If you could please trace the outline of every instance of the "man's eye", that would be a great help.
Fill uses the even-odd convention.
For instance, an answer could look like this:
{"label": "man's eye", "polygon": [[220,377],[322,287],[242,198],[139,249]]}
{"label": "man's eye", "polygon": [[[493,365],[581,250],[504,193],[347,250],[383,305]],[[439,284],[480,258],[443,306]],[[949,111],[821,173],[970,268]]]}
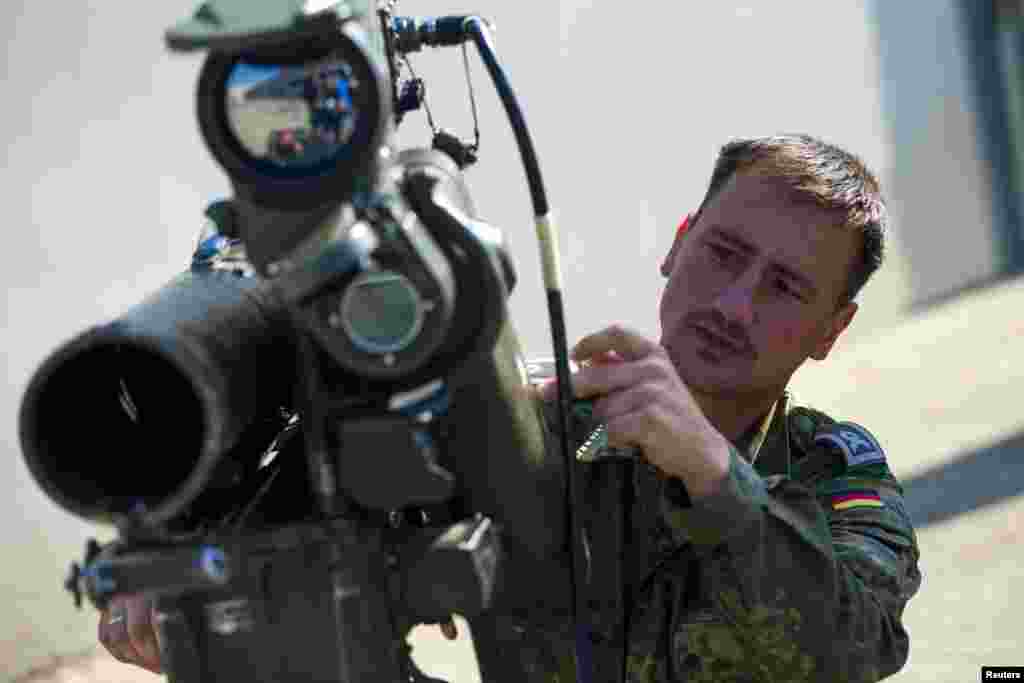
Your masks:
{"label": "man's eye", "polygon": [[776,288],[783,294],[802,301],[803,299],[802,295],[797,289],[790,285],[788,281],[781,279],[776,280]]}
{"label": "man's eye", "polygon": [[714,259],[719,262],[725,264],[734,261],[737,255],[732,249],[715,244],[709,244],[708,246]]}

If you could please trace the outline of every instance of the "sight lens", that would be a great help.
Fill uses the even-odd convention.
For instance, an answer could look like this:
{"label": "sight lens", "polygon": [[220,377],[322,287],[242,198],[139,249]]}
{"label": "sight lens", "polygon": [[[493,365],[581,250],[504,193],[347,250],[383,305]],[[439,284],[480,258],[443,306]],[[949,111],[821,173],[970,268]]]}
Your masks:
{"label": "sight lens", "polygon": [[354,344],[364,351],[372,353],[393,353],[405,349],[415,340],[423,325],[423,305],[417,289],[404,275],[390,271],[361,274],[348,288],[341,302],[341,316],[345,330]]}
{"label": "sight lens", "polygon": [[331,166],[346,154],[359,120],[356,91],[362,85],[347,61],[337,58],[327,58],[305,63],[285,64],[254,63],[241,60],[235,63],[226,82],[225,107],[230,128],[240,146],[249,156],[281,175],[306,175]]}

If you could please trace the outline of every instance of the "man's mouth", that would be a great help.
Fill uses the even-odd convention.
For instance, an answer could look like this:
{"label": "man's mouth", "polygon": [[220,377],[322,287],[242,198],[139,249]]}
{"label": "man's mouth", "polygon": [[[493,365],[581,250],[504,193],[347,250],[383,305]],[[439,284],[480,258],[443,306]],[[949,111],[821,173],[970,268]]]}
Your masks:
{"label": "man's mouth", "polygon": [[693,324],[692,328],[696,333],[699,339],[704,343],[708,350],[719,356],[744,354],[748,351],[745,345],[718,331],[708,326],[700,324]]}

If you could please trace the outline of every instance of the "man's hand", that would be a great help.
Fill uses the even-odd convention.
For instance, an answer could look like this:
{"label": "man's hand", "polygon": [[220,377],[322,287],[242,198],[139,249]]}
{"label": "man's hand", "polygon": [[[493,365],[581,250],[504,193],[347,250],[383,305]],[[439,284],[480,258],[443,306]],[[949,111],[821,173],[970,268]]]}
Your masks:
{"label": "man's hand", "polygon": [[[594,416],[606,424],[609,444],[615,446],[633,445],[642,449],[644,458],[669,476],[675,476],[683,481],[692,500],[696,500],[717,490],[728,474],[730,458],[728,441],[707,420],[661,346],[631,330],[615,325],[581,339],[572,352],[572,358],[583,366],[572,378],[575,397],[594,399]],[[555,382],[543,388],[545,398],[554,398]]]}
{"label": "man's hand", "polygon": [[98,628],[98,636],[101,643],[119,661],[139,666],[157,674],[162,673],[157,636],[153,615],[153,598],[141,595],[117,596],[111,600],[106,610],[101,613]]}
{"label": "man's hand", "polygon": [[[116,596],[101,614],[98,626],[98,638],[111,655],[122,662],[139,666],[157,674],[163,673],[155,624],[152,598],[142,595]],[[443,636],[448,640],[455,640],[458,636],[458,631],[451,617],[439,624]]]}
{"label": "man's hand", "polygon": [[445,638],[450,641],[458,639],[458,630],[451,616],[448,619],[439,623],[440,630]]}

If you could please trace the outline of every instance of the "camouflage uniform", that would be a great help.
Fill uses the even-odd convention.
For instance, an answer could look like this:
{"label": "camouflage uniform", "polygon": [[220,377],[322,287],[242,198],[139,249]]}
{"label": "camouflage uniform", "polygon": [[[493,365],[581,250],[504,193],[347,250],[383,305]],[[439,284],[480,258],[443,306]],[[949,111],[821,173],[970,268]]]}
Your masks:
{"label": "camouflage uniform", "polygon": [[[667,478],[652,466],[640,463],[634,470],[631,538],[623,567],[631,589],[628,669],[631,682],[690,681],[795,681],[876,681],[901,669],[908,655],[908,637],[901,622],[904,606],[919,588],[918,546],[901,497],[902,491],[873,436],[857,425],[837,422],[820,412],[797,405],[785,394],[765,419],[733,448],[729,477],[722,489],[694,507],[679,480]],[[583,444],[576,458],[598,461],[580,466],[580,494],[584,497],[588,590],[596,680],[621,681],[612,663],[620,659],[623,620],[617,585],[622,584],[610,538],[620,510],[621,466],[600,464],[601,451],[608,448],[585,414],[576,411],[572,428],[574,442]],[[564,683],[574,680],[571,635],[564,629],[534,624],[516,624],[524,664],[530,679]]]}

